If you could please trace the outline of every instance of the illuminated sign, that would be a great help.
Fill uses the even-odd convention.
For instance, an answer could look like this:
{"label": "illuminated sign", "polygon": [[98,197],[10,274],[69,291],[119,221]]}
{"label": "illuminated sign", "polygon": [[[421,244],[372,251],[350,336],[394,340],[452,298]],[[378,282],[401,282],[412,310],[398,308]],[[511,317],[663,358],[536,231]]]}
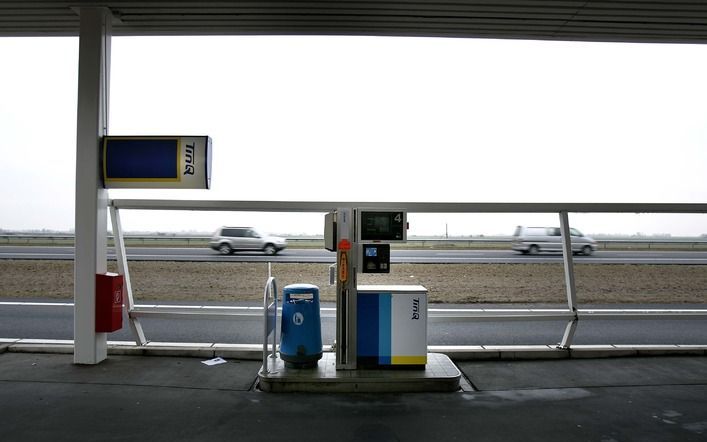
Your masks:
{"label": "illuminated sign", "polygon": [[211,139],[206,136],[146,136],[142,137],[124,136],[105,136],[102,142],[102,175],[105,188],[164,188],[187,189],[206,189],[210,188],[211,168]]}

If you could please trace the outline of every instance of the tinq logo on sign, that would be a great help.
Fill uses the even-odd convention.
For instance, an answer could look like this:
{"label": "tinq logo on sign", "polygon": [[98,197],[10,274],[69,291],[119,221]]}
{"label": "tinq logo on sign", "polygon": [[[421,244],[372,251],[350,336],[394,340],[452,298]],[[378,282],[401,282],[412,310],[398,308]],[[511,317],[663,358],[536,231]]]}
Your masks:
{"label": "tinq logo on sign", "polygon": [[152,136],[144,137],[122,136],[107,136],[103,138],[102,153],[102,175],[105,188],[167,188],[190,189],[206,189],[210,188],[211,164],[211,139],[207,136]]}
{"label": "tinq logo on sign", "polygon": [[412,301],[412,320],[419,320],[420,318],[420,302],[419,298],[414,298]]}

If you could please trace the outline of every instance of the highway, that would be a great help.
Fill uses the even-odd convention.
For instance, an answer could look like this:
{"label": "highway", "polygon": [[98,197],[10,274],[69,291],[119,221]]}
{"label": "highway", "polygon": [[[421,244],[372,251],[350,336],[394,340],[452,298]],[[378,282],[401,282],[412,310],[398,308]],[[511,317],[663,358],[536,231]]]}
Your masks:
{"label": "highway", "polygon": [[[561,339],[567,321],[459,321],[438,319],[428,322],[428,345],[530,345],[557,344]],[[665,344],[703,345],[707,343],[707,323],[704,319],[660,320],[587,320],[579,322],[574,344],[648,344],[652,345]],[[73,339],[73,309],[72,300],[9,299],[0,297],[0,338],[55,339]],[[147,318],[140,319],[148,340],[166,342],[188,342],[253,344],[262,343],[262,316],[225,319],[181,319]],[[580,308],[676,308],[681,309],[704,308],[704,305],[675,304],[671,305],[613,305],[607,306],[581,305]],[[324,344],[331,344],[335,336],[335,317],[323,317],[322,322],[322,338]],[[122,330],[109,334],[108,340],[133,340],[125,316]],[[445,305],[430,305],[431,308],[510,308],[506,305],[475,304],[471,305]],[[222,303],[192,301],[188,302],[170,301],[169,304],[184,304],[225,305]],[[38,303],[43,301],[51,305],[37,306],[14,305],[11,301],[18,301]],[[332,303],[323,303],[322,308],[334,308]],[[237,303],[244,306],[254,306],[258,303]],[[513,304],[513,308],[522,308],[530,306]],[[552,307],[561,308],[567,306],[559,305]]]}
{"label": "highway", "polygon": [[[287,249],[274,256],[267,256],[258,252],[240,252],[233,255],[222,255],[208,248],[181,248],[133,247],[127,249],[128,259],[147,261],[189,261],[212,262],[258,262],[335,263],[335,253],[320,249]],[[562,261],[562,254],[522,255],[509,250],[452,250],[407,249],[391,251],[391,263],[425,263],[432,264],[455,263],[557,263]],[[600,250],[589,256],[575,256],[574,261],[579,264],[583,263],[606,264],[707,264],[707,251],[659,251],[655,250],[623,251]],[[0,246],[0,259],[72,260],[74,255],[73,247]],[[114,251],[109,247],[109,259],[114,259]]]}

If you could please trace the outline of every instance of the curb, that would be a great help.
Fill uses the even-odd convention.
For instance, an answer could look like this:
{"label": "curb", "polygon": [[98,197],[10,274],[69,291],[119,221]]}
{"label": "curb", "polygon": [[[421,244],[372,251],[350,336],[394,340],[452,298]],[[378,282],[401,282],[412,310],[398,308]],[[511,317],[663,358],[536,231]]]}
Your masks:
{"label": "curb", "polygon": [[[576,345],[567,350],[548,345],[525,345],[505,346],[495,345],[493,346],[428,346],[428,352],[445,354],[454,361],[503,360],[531,360],[604,358],[642,356],[673,356],[677,355],[700,356],[707,356],[707,345]],[[151,342],[141,347],[131,341],[108,341],[107,355],[158,356],[191,357],[208,359],[220,356],[225,358],[245,360],[263,360],[263,346],[258,344],[192,343],[168,342]],[[8,339],[1,339],[0,344],[0,353],[40,353],[73,354],[74,349],[72,340]],[[324,346],[324,351],[331,351],[330,346]]]}
{"label": "curb", "polygon": [[707,345],[576,345],[567,350],[548,345],[538,345],[532,346],[518,345],[516,346],[430,346],[428,351],[443,353],[455,361],[484,360],[526,360],[549,359],[573,359],[606,358],[640,356],[670,356],[679,355],[702,356],[707,355]]}

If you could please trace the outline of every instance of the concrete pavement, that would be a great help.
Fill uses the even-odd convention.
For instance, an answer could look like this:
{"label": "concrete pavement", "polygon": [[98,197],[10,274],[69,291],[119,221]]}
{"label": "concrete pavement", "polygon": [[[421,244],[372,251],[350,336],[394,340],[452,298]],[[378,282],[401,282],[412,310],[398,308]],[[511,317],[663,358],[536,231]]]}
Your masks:
{"label": "concrete pavement", "polygon": [[70,354],[7,353],[0,353],[0,433],[3,441],[50,440],[277,440],[352,441],[507,440],[700,441],[707,439],[707,356],[632,357],[604,359],[494,360],[458,362],[458,366],[475,390],[449,393],[339,394],[263,393],[255,385],[260,362],[227,358],[228,363],[209,367],[195,357],[113,355],[97,366],[75,366]]}

